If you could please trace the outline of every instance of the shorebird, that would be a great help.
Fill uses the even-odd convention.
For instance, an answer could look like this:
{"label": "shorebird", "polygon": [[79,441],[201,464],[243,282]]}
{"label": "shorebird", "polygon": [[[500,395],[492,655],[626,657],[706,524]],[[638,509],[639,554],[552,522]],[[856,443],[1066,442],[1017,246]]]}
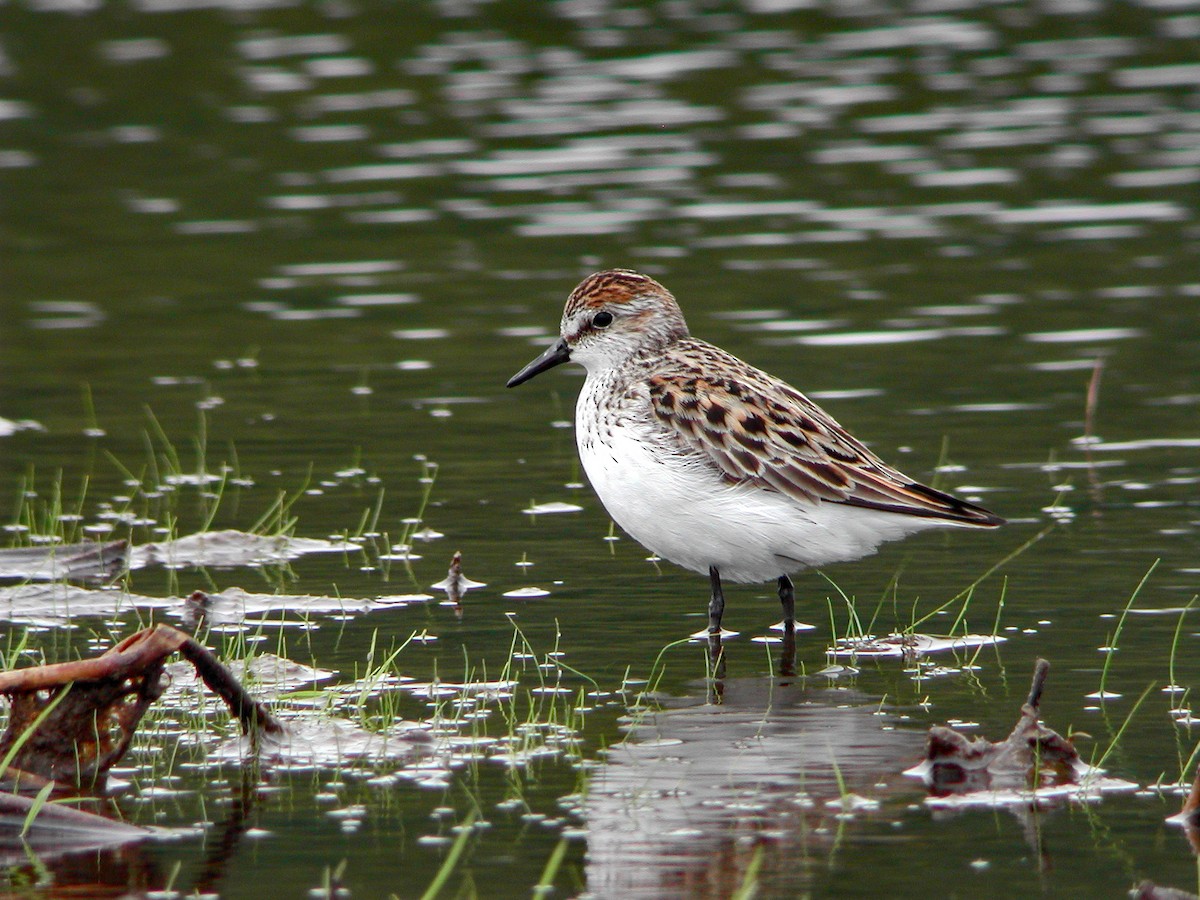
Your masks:
{"label": "shorebird", "polygon": [[654,554],[710,578],[709,635],[720,635],[725,602],[722,579],[741,583],[776,581],[786,631],[795,629],[795,600],[791,575],[801,570],[860,558],[874,552],[881,543],[939,526],[994,528],[1005,521],[988,510],[918,482],[888,465],[799,390],[715,346],[691,336],[674,295],[655,280],[634,271],[613,269],[588,276],[569,294],[561,320],[560,339],[506,382],[512,388],[568,360],[582,364],[588,372],[577,402],[575,424],[578,449],[586,475],[614,522]]}

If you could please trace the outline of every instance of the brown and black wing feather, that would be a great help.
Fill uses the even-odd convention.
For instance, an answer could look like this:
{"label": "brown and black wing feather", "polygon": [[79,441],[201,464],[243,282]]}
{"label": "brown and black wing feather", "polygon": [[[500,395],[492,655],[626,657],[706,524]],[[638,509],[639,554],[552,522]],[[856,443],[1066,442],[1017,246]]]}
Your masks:
{"label": "brown and black wing feather", "polygon": [[911,516],[936,518],[967,525],[996,526],[1005,521],[987,510],[915,481],[883,462],[812,401],[790,386],[714,346],[689,338],[672,345],[647,380],[654,416],[674,430],[688,447],[704,454],[730,483],[746,482],[783,493],[802,503],[834,502]]}

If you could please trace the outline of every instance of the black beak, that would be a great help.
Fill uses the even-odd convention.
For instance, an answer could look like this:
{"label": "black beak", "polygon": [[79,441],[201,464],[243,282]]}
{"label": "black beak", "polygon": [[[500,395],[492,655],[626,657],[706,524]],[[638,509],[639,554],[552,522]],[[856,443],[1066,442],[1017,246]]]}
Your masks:
{"label": "black beak", "polygon": [[543,372],[570,360],[571,351],[564,340],[560,338],[557,342],[548,348],[539,356],[524,367],[507,381],[506,386],[510,388],[517,386],[529,380]]}

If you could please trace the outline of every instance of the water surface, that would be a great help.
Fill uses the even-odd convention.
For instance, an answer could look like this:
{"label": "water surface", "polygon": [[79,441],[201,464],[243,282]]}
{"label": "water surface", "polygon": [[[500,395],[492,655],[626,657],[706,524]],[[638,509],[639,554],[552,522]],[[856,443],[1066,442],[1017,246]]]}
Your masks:
{"label": "water surface", "polygon": [[[1179,801],[1155,793],[1048,811],[933,813],[899,772],[917,759],[924,727],[957,719],[996,739],[1012,726],[1037,656],[1054,664],[1044,710],[1052,727],[1088,732],[1083,755],[1106,748],[1149,688],[1105,768],[1142,785],[1175,781],[1194,744],[1187,697],[1161,688],[1195,683],[1194,626],[1174,612],[1116,618],[1155,561],[1136,608],[1179,610],[1197,593],[1198,232],[1193,192],[1200,175],[1199,12],[1186,4],[886,5],[760,1],[732,7],[440,2],[418,5],[151,0],[109,5],[32,0],[7,4],[0,42],[0,250],[0,505],[14,546],[66,528],[77,538],[129,538],[143,546],[207,530],[293,527],[306,540],[359,540],[363,553],[316,553],[266,565],[147,565],[124,588],[154,603],[100,605],[79,616],[13,602],[4,644],[25,633],[51,657],[101,649],[148,618],[182,623],[192,591],[309,598],[215,612],[210,643],[243,638],[349,683],[415,632],[396,666],[416,681],[500,681],[520,627],[518,695],[586,709],[569,722],[535,710],[539,740],[441,759],[435,774],[390,766],[354,779],[327,767],[282,773],[251,803],[234,766],[212,779],[194,740],[170,783],[151,760],[175,740],[168,726],[132,764],[134,820],[207,829],[201,837],[89,858],[86,876],[122,884],[197,886],[231,897],[306,894],[336,870],[355,897],[421,894],[471,810],[486,821],[450,883],[483,896],[526,896],[566,834],[558,894],[723,896],[743,881],[757,849],[764,895],[927,895],[935,868],[939,895],[1112,894],[1144,877],[1186,888],[1196,871],[1184,838],[1161,823]],[[828,647],[852,627],[840,590],[877,634],[910,626],[1051,525],[1055,528],[977,586],[965,627],[1009,638],[997,648],[939,659],[933,674],[890,659],[866,661],[852,680],[779,682],[769,633],[778,611],[768,585],[730,591],[726,704],[713,706],[700,646],[672,645],[703,625],[707,586],[616,533],[579,472],[570,422],[581,373],[564,368],[510,393],[502,383],[553,337],[564,297],[582,276],[609,265],[645,270],[676,292],[694,332],[795,383],[904,471],[985,504],[1012,520],[998,533],[925,535],[855,564],[798,579],[803,671],[823,669]],[[662,776],[692,761],[706,766],[675,809],[639,814],[622,779]],[[434,591],[457,549],[475,581],[461,618],[435,601],[385,601]],[[503,698],[461,706],[454,739],[510,737]],[[614,750],[653,676],[658,742]],[[714,760],[749,742],[764,749],[748,779],[728,779]],[[836,816],[832,767],[874,806]],[[427,721],[435,699],[401,690],[393,714]],[[59,885],[78,877],[74,864],[50,864]],[[959,605],[921,627],[949,631]],[[542,503],[581,509],[532,515]],[[9,880],[34,877],[18,859]]]}

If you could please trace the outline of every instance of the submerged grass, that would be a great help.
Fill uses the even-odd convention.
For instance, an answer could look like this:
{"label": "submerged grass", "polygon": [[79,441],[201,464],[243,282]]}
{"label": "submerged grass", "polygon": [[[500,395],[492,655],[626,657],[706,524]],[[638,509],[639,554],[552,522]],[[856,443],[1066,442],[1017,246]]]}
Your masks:
{"label": "submerged grass", "polygon": [[[211,460],[207,415],[200,409],[189,462],[153,410],[147,407],[141,441],[144,450],[141,462],[124,461],[105,447],[99,453],[116,475],[121,486],[111,498],[94,498],[93,482],[111,480],[94,471],[82,477],[78,489],[69,492],[60,471],[47,479],[31,466],[17,481],[12,512],[4,528],[11,546],[76,543],[88,539],[124,538],[158,542],[174,540],[187,532],[204,533],[219,527],[233,527],[240,518],[240,490],[252,487],[255,482],[241,476],[236,445],[228,444],[228,459]],[[313,469],[311,463],[296,489],[279,488],[258,515],[242,531],[261,536],[291,536],[297,526],[296,504],[312,493]],[[405,519],[404,542],[416,530],[430,498],[437,465],[422,458],[421,489],[417,518]],[[381,488],[372,506],[365,510],[357,528],[346,531],[347,537],[377,534],[385,497]],[[340,474],[363,471],[356,465]]]}
{"label": "submerged grass", "polygon": [[1112,660],[1119,645],[1120,637],[1130,610],[1143,588],[1159,564],[1161,560],[1156,559],[1143,576],[1131,594],[1118,619],[1115,629],[1109,635],[1106,641],[1106,649],[1104,665],[1101,673],[1099,693],[1102,700],[1107,694],[1107,680],[1112,664]]}
{"label": "submerged grass", "polygon": [[19,479],[16,491],[16,502],[9,524],[4,526],[11,546],[29,546],[76,543],[83,539],[84,516],[83,512],[87,501],[90,479],[86,476],[82,478],[73,498],[67,498],[61,470],[51,476],[48,487],[40,487],[41,480],[35,468],[31,465]]}

